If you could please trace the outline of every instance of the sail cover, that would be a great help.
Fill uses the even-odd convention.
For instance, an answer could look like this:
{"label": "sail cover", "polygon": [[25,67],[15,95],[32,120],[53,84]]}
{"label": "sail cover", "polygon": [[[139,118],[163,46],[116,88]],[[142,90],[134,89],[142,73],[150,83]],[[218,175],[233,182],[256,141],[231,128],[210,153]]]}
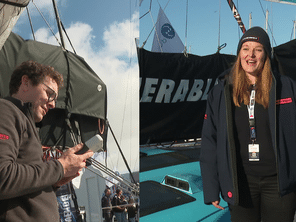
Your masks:
{"label": "sail cover", "polygon": [[29,4],[30,0],[0,0],[0,50],[11,32],[18,19],[20,15],[28,4]]}
{"label": "sail cover", "polygon": [[144,49],[139,49],[140,77],[140,144],[163,142],[197,138],[201,137],[201,127],[203,122],[206,106],[206,101],[209,90],[213,87],[219,74],[230,67],[236,56],[231,55],[219,54],[219,53],[202,57],[190,54],[186,57],[181,53],[156,53],[147,51]]}
{"label": "sail cover", "polygon": [[[106,120],[107,100],[107,96],[106,85],[81,57],[70,52],[64,50],[60,47],[47,44],[31,40],[25,40],[16,34],[11,32],[0,52],[0,97],[8,96],[9,92],[9,83],[11,75],[16,66],[27,60],[33,60],[46,65],[50,65],[63,75],[64,79],[64,87],[60,89],[58,99],[56,105],[56,109],[50,110],[42,122],[43,126],[40,130],[43,145],[51,146],[56,145],[62,145],[73,146],[73,140],[68,131],[72,128],[76,136],[82,137],[82,143],[100,131],[106,142],[106,129],[104,132],[104,120]],[[61,136],[68,141],[59,140]],[[69,122],[64,122],[67,118]]]}

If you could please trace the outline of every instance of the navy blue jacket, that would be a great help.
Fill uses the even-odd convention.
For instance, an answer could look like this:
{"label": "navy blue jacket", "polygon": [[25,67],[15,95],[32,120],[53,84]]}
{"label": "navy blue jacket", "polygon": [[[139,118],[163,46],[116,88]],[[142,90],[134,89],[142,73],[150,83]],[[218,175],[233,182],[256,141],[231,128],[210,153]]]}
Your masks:
{"label": "navy blue jacket", "polygon": [[[211,91],[208,96],[207,106],[202,135],[202,144],[200,161],[203,184],[204,202],[208,204],[219,199],[220,194],[225,201],[233,205],[237,205],[239,198],[237,175],[236,155],[236,151],[233,133],[233,122],[231,104],[231,98],[228,81],[226,77],[218,83]],[[290,78],[286,76],[274,74],[273,79],[272,87],[270,91],[270,98],[268,110],[270,126],[273,148],[275,153],[279,188],[279,195],[283,196],[295,190],[296,186],[296,105],[295,101],[296,95],[296,83]]]}

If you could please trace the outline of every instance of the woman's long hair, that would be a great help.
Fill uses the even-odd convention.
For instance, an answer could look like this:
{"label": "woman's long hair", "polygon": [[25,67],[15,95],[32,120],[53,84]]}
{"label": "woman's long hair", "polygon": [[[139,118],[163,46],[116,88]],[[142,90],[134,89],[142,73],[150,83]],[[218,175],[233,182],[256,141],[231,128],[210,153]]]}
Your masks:
{"label": "woman's long hair", "polygon": [[[233,99],[235,106],[240,107],[240,104],[243,103],[248,106],[250,98],[251,83],[241,65],[240,58],[240,54],[238,57],[230,73],[231,81],[233,88],[232,93],[233,91]],[[272,82],[272,73],[271,69],[270,60],[267,55],[265,61],[261,74],[257,75],[256,84],[256,96],[255,101],[260,104],[267,108],[269,103],[269,92],[271,88]]]}

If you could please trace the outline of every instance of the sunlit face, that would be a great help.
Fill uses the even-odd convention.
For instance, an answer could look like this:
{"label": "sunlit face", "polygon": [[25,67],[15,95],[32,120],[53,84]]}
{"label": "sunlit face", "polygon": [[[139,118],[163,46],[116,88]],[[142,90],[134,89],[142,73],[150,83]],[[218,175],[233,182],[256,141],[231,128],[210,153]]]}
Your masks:
{"label": "sunlit face", "polygon": [[[27,99],[26,97],[27,102],[31,102],[33,106],[33,113],[35,122],[40,122],[49,110],[55,107],[55,100],[58,95],[58,86],[56,82],[51,78],[47,76],[44,80],[43,83],[38,84],[37,86],[33,86],[31,82],[29,80],[27,95]],[[54,100],[50,101],[51,99],[49,98],[54,98],[53,93],[57,94],[56,95]]]}
{"label": "sunlit face", "polygon": [[266,54],[264,50],[263,45],[257,42],[252,41],[248,41],[244,43],[243,44],[240,51],[240,57],[241,65],[245,72],[250,75],[257,77],[261,72],[264,65]]}
{"label": "sunlit face", "polygon": [[107,190],[106,195],[106,196],[110,196],[111,194],[111,190]]}

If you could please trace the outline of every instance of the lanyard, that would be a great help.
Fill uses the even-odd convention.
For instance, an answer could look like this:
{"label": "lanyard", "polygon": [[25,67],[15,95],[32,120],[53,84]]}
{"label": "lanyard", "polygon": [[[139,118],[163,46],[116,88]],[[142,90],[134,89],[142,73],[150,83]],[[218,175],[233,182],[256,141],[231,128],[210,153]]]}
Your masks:
{"label": "lanyard", "polygon": [[255,106],[255,90],[253,85],[253,88],[251,92],[250,98],[250,102],[248,106],[249,119],[250,135],[250,139],[251,139],[253,144],[256,139],[255,122],[255,114],[254,110]]}

